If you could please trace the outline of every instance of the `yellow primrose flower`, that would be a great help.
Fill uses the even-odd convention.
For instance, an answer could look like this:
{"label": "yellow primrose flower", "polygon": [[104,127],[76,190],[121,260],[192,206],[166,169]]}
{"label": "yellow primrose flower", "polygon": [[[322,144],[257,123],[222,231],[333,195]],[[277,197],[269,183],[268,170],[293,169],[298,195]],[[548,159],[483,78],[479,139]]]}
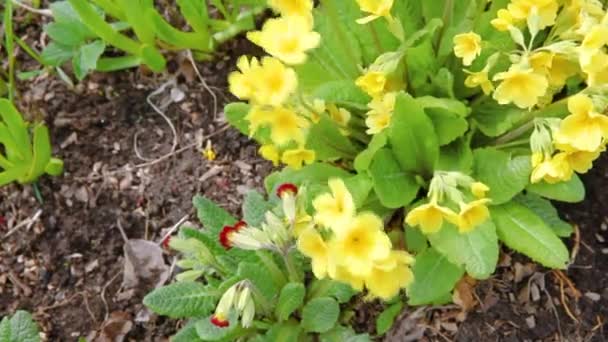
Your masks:
{"label": "yellow primrose flower", "polygon": [[482,90],[485,95],[489,95],[494,90],[494,86],[492,82],[488,78],[488,71],[484,69],[484,70],[477,72],[471,72],[467,70],[464,70],[465,73],[469,74],[465,80],[464,85],[470,88],[474,88],[480,86]]}
{"label": "yellow primrose flower", "polygon": [[390,12],[393,5],[394,0],[356,0],[362,12],[366,12],[371,14],[366,17],[358,19],[356,22],[360,24],[365,24],[370,22],[378,18],[382,17],[391,18]]}
{"label": "yellow primrose flower", "polygon": [[387,93],[381,98],[375,98],[367,105],[371,110],[367,114],[366,124],[369,129],[365,132],[368,134],[377,134],[389,126],[394,109],[396,98],[396,93]]}
{"label": "yellow primrose flower", "polygon": [[203,149],[202,154],[207,160],[211,161],[215,160],[217,156],[215,151],[210,140],[207,140],[207,143],[205,148]]}
{"label": "yellow primrose flower", "polygon": [[368,71],[363,75],[357,78],[355,82],[356,85],[369,95],[374,98],[378,97],[384,93],[385,88],[387,81],[386,75],[382,72],[378,71]]}
{"label": "yellow primrose flower", "polygon": [[481,199],[475,200],[466,204],[462,203],[460,205],[460,209],[458,223],[458,227],[459,233],[463,234],[472,231],[475,227],[484,222],[489,218],[489,210],[486,205],[490,200],[485,198]]}
{"label": "yellow primrose flower", "polygon": [[391,299],[399,293],[400,289],[408,287],[414,281],[414,276],[409,266],[414,262],[414,258],[406,252],[394,250],[390,254],[388,258],[376,264],[369,276],[365,278],[365,285],[372,296],[387,300]]}
{"label": "yellow primrose flower", "polygon": [[579,57],[581,68],[587,75],[587,85],[591,87],[608,83],[608,54],[607,54],[601,50],[597,50],[587,55],[585,53],[581,53]]}
{"label": "yellow primrose flower", "polygon": [[265,105],[277,106],[282,104],[297,88],[297,76],[294,70],[285,66],[278,59],[270,57],[264,57],[261,62],[261,66],[258,72],[255,73],[259,79],[256,83],[257,89],[251,99],[255,103]]}
{"label": "yellow primrose flower", "polygon": [[252,106],[247,114],[245,118],[249,123],[249,131],[251,137],[257,132],[259,128],[272,122],[272,108],[266,108],[259,106]]}
{"label": "yellow primrose flower", "polygon": [[436,201],[431,200],[431,202],[419,206],[410,211],[405,218],[406,223],[412,227],[419,226],[421,230],[424,234],[430,234],[438,232],[442,227],[444,219],[455,224],[457,223],[459,219],[457,214],[449,208],[438,205]]}
{"label": "yellow primrose flower", "polygon": [[313,150],[309,150],[301,147],[299,148],[285,151],[282,156],[281,160],[283,163],[296,170],[300,169],[304,164],[308,165],[315,161],[315,153]]}
{"label": "yellow primrose flower", "polygon": [[265,144],[267,145],[262,145],[258,150],[258,152],[263,158],[272,162],[274,166],[278,166],[280,157],[280,155],[279,151],[274,145],[270,144]]}
{"label": "yellow primrose flower", "polygon": [[345,127],[347,126],[349,121],[351,117],[351,113],[347,110],[343,108],[339,108],[335,105],[334,104],[331,104],[327,105],[327,110],[330,117],[330,118],[340,126]]}
{"label": "yellow primrose flower", "polygon": [[328,181],[328,183],[331,193],[325,193],[318,196],[313,200],[313,206],[315,210],[314,220],[321,225],[337,230],[341,229],[347,222],[351,220],[355,213],[355,204],[352,196],[341,179],[337,178],[333,178]]}
{"label": "yellow primrose flower", "polygon": [[261,67],[257,58],[253,56],[250,61],[247,56],[241,56],[238,60],[236,65],[239,71],[230,73],[228,77],[229,87],[230,92],[238,98],[241,99],[250,99],[256,88],[255,82],[256,80],[255,71]]}
{"label": "yellow primrose flower", "polygon": [[594,25],[591,29],[585,36],[581,44],[581,49],[590,50],[595,50],[599,49],[608,44],[608,26],[600,25]]}
{"label": "yellow primrose flower", "polygon": [[271,139],[276,145],[281,146],[286,144],[291,141],[295,141],[301,144],[304,140],[304,129],[308,128],[309,122],[304,118],[300,116],[292,110],[284,107],[275,107],[270,112],[270,119],[271,133],[270,135]]}
{"label": "yellow primrose flower", "polygon": [[553,57],[550,69],[549,69],[547,74],[550,85],[555,86],[563,86],[566,82],[567,79],[575,75],[579,72],[579,68],[577,63],[570,60],[567,56],[560,54],[555,54]]}
{"label": "yellow primrose flower", "polygon": [[350,285],[354,289],[358,291],[362,291],[364,287],[365,281],[364,277],[352,274],[345,266],[336,265],[331,268],[329,273],[330,277],[336,280]]}
{"label": "yellow primrose flower", "polygon": [[263,48],[266,52],[287,64],[292,65],[301,64],[305,62],[307,58],[306,51],[317,47],[320,42],[320,36],[317,32],[311,31],[311,26],[308,20],[304,17],[294,16],[289,17],[271,18],[266,21],[261,31],[252,31],[247,34],[247,38],[257,45]]}
{"label": "yellow primrose flower", "polygon": [[297,243],[298,250],[307,257],[311,258],[312,270],[316,278],[321,279],[327,276],[329,264],[329,251],[325,242],[317,230],[312,227],[310,227],[300,233]]}
{"label": "yellow primrose flower", "polygon": [[310,15],[313,7],[313,0],[268,0],[268,5],[275,11],[285,16],[301,16],[305,17]]}
{"label": "yellow primrose flower", "polygon": [[599,157],[601,153],[605,151],[605,142],[595,151],[581,151],[576,149],[571,146],[567,145],[557,145],[558,148],[566,153],[566,160],[570,166],[575,172],[583,174],[589,171],[593,165],[593,161]]}
{"label": "yellow primrose flower", "polygon": [[608,117],[595,111],[593,103],[591,99],[585,95],[581,94],[577,94],[569,98],[568,103],[568,109],[572,114],[562,120],[559,129],[554,135],[555,141],[559,144],[566,144],[572,146],[574,149],[591,152],[598,150],[602,143],[602,139],[608,137]]}
{"label": "yellow primrose flower", "polygon": [[384,231],[383,222],[377,215],[370,213],[362,213],[355,217],[335,231],[336,235],[330,244],[330,249],[335,253],[336,263],[344,267],[353,275],[365,277],[369,276],[372,272],[375,262],[385,259],[389,256],[392,246],[389,238]]}
{"label": "yellow primrose flower", "polygon": [[479,182],[473,182],[471,185],[471,192],[475,197],[480,198],[484,198],[487,192],[490,190],[488,186],[483,183]]}
{"label": "yellow primrose flower", "polygon": [[506,104],[513,103],[520,108],[530,108],[537,104],[540,97],[546,93],[548,86],[548,81],[543,75],[536,73],[532,69],[520,70],[517,66],[513,66],[507,71],[496,74],[493,79],[495,81],[502,81],[493,94],[494,99],[500,104]]}
{"label": "yellow primrose flower", "polygon": [[491,20],[491,23],[497,30],[502,31],[507,31],[513,24],[514,19],[510,12],[508,10],[504,9],[500,9],[497,13],[497,18]]}
{"label": "yellow primrose flower", "polygon": [[508,5],[508,11],[515,20],[526,20],[533,12],[533,8],[536,8],[538,16],[540,17],[539,28],[541,30],[548,26],[554,25],[559,6],[558,2],[555,0],[511,0],[511,4]]}
{"label": "yellow primrose flower", "polygon": [[564,181],[568,181],[572,177],[573,171],[567,159],[567,153],[561,152],[552,157],[546,155],[544,160],[533,168],[531,175],[531,183],[536,183],[542,180],[550,184],[553,184]]}
{"label": "yellow primrose flower", "polygon": [[472,63],[475,58],[480,55],[481,51],[481,37],[477,34],[473,32],[469,32],[456,35],[453,39],[454,47],[454,54],[458,57],[463,59],[463,65],[468,66]]}

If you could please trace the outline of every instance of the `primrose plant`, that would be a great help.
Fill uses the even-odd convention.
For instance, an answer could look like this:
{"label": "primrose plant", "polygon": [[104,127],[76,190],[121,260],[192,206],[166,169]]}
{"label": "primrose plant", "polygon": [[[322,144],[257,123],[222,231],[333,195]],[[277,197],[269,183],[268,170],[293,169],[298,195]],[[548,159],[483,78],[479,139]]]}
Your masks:
{"label": "primrose plant", "polygon": [[[190,30],[184,31],[171,25],[156,9],[152,0],[68,0],[53,2],[50,6],[54,21],[45,27],[45,32],[51,37],[51,42],[42,53],[42,58],[45,63],[52,66],[59,66],[70,59],[76,77],[81,80],[92,70],[111,71],[134,67],[144,64],[154,72],[162,72],[166,66],[166,60],[161,51],[167,50],[180,51],[191,50],[196,58],[209,58],[217,46],[243,31],[254,28],[255,16],[263,11],[266,6],[263,0],[177,0],[179,11]],[[110,45],[125,54],[108,56],[103,54]],[[212,7],[222,15],[216,18],[209,12]]]}
{"label": "primrose plant", "polygon": [[176,277],[177,282],[158,289],[144,297],[144,304],[157,313],[173,317],[190,318],[189,322],[171,341],[223,341],[246,340],[265,341],[309,339],[319,336],[323,339],[369,341],[368,335],[358,335],[346,325],[349,315],[349,310],[341,310],[340,304],[348,303],[355,292],[349,285],[327,279],[309,280],[306,274],[309,268],[303,257],[297,250],[297,237],[302,234],[309,234],[315,223],[305,207],[306,190],[291,184],[284,184],[277,187],[276,195],[267,200],[257,192],[251,192],[246,196],[243,206],[243,220],[238,221],[209,200],[196,196],[194,203],[204,230],[182,227],[177,237],[171,238],[168,246],[182,253],[182,257],[177,263],[181,271]]}

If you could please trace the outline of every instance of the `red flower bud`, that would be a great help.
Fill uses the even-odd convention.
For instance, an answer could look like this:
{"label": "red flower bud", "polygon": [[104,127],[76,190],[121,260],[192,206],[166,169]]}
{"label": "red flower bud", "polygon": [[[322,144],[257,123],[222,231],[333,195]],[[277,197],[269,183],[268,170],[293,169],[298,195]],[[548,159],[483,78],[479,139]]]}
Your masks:
{"label": "red flower bud", "polygon": [[213,315],[210,320],[212,324],[220,328],[224,328],[229,326],[230,324],[228,320],[227,320],[221,316],[217,315]]}
{"label": "red flower bud", "polygon": [[284,195],[290,193],[295,196],[296,195],[298,190],[297,186],[291,183],[284,183],[278,187],[276,192],[278,197],[280,198]]}
{"label": "red flower bud", "polygon": [[171,235],[168,235],[162,240],[161,245],[164,249],[169,249],[169,244],[171,240]]}
{"label": "red flower bud", "polygon": [[230,241],[230,235],[236,231],[235,227],[229,226],[224,226],[222,230],[220,231],[219,236],[219,240],[221,245],[227,250],[228,250],[232,247]]}
{"label": "red flower bud", "polygon": [[238,231],[246,227],[247,225],[246,221],[240,220],[233,227],[235,231]]}

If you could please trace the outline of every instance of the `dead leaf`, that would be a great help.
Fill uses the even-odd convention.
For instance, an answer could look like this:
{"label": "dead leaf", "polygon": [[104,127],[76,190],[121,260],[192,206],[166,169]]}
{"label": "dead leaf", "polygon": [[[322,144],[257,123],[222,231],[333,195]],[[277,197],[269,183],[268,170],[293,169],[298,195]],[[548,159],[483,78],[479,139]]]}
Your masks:
{"label": "dead leaf", "polygon": [[121,311],[111,313],[109,318],[104,322],[100,331],[98,335],[94,340],[94,342],[122,342],[133,327],[133,323],[132,322],[129,314]]}
{"label": "dead leaf", "polygon": [[129,289],[136,288],[141,291],[148,291],[163,285],[169,277],[170,273],[170,267],[165,264],[162,253],[162,249],[155,243],[147,240],[137,239],[130,239],[123,247],[125,259],[122,288]]}
{"label": "dead leaf", "polygon": [[463,311],[468,312],[476,306],[477,302],[475,298],[474,291],[476,280],[468,276],[465,276],[459,281],[455,287],[453,295],[453,299],[454,303],[460,306]]}

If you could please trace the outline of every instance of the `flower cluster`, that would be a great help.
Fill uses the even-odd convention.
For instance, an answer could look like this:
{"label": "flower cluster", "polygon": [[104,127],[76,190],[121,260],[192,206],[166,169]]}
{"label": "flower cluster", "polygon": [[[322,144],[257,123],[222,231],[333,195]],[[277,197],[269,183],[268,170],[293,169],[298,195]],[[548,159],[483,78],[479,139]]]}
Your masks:
{"label": "flower cluster", "polygon": [[252,290],[253,286],[246,280],[235,283],[222,296],[219,301],[214,314],[210,318],[211,323],[216,326],[222,328],[228,327],[230,325],[229,318],[231,312],[237,312],[241,318],[241,323],[244,328],[250,327],[253,321],[255,314],[255,305],[252,294]]}
{"label": "flower cluster", "polygon": [[[464,234],[470,232],[489,218],[489,212],[487,205],[490,201],[486,196],[486,192],[490,190],[485,184],[475,181],[470,177],[458,172],[449,172],[437,171],[431,181],[427,197],[429,198],[428,203],[420,205],[409,212],[405,220],[407,224],[413,227],[419,226],[422,232],[426,234],[436,233],[442,228],[444,220],[457,226],[460,233]],[[458,213],[453,209],[458,207]]]}
{"label": "flower cluster", "polygon": [[295,71],[292,67],[307,62],[307,52],[320,44],[320,35],[313,31],[312,0],[287,1],[283,0],[271,0],[268,5],[282,16],[267,20],[260,31],[254,31],[247,34],[248,39],[263,48],[270,56],[261,58],[242,56],[237,63],[238,70],[229,75],[229,90],[240,99],[249,100],[251,107],[246,119],[249,123],[249,133],[252,137],[263,128],[269,127],[270,132],[259,151],[262,156],[277,165],[281,162],[295,169],[311,163],[315,160],[315,152],[305,147],[307,132],[312,122],[318,119],[318,114],[326,110],[323,103],[320,108],[312,109],[297,96],[298,88],[298,79]]}
{"label": "flower cluster", "polygon": [[298,247],[301,252],[312,259],[312,269],[315,276],[320,279],[327,277],[350,284],[354,289],[361,290],[367,288],[371,296],[387,299],[394,297],[400,289],[408,286],[413,280],[413,275],[409,266],[414,260],[407,252],[399,250],[393,250],[391,242],[384,230],[384,224],[378,216],[370,212],[357,213],[352,196],[341,179],[336,178],[329,180],[330,193],[321,194],[313,200],[313,205],[316,212],[314,219],[317,227],[308,227],[298,237]]}
{"label": "flower cluster", "polygon": [[[559,93],[566,84],[567,78],[580,74],[585,75],[587,84],[592,87],[608,81],[608,56],[605,49],[608,37],[608,17],[599,2],[594,0],[571,1],[559,12],[560,2],[556,0],[512,0],[507,8],[499,10],[496,17],[491,23],[497,31],[508,31],[518,50],[506,52],[491,42],[484,42],[481,36],[473,32],[459,34],[454,37],[454,54],[461,58],[463,66],[470,66],[483,51],[492,56],[486,59],[486,64],[478,71],[465,70],[469,75],[465,81],[467,87],[481,87],[486,96],[493,93],[494,99],[500,104],[513,104],[521,108],[530,109],[536,106],[541,107],[551,102],[554,95]],[[544,40],[536,39],[541,31],[551,26],[550,34]],[[506,70],[492,71],[499,65],[503,65],[498,61],[509,61],[510,67]],[[494,74],[490,81],[490,73]],[[528,34],[523,34],[526,29]]]}

